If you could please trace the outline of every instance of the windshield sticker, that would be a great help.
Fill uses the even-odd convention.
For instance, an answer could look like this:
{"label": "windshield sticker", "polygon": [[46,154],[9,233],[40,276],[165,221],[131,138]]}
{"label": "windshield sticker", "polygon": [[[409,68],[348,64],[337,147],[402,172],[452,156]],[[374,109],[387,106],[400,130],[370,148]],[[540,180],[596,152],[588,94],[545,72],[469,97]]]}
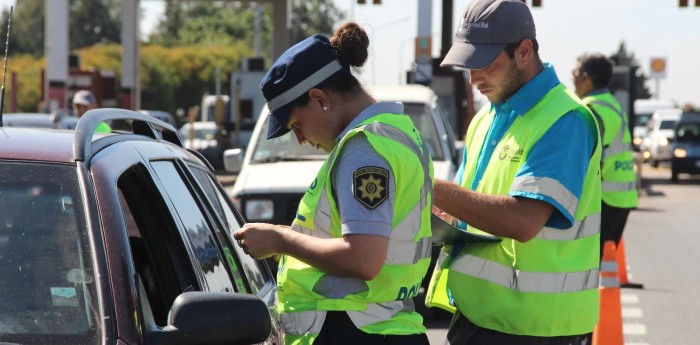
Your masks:
{"label": "windshield sticker", "polygon": [[50,288],[52,300],[54,306],[77,307],[79,306],[79,301],[77,296],[76,289],[72,287],[52,287]]}

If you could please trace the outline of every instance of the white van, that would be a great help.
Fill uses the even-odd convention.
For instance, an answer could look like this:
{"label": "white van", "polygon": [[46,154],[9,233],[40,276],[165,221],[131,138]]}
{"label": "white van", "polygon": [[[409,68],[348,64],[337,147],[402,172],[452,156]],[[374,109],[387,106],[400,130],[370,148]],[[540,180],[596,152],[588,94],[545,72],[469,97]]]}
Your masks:
{"label": "white van", "polygon": [[664,109],[672,109],[677,107],[671,100],[655,99],[637,99],[634,103],[634,113],[635,115],[633,125],[633,147],[637,150],[641,150],[642,142],[647,135],[648,123],[652,116],[657,110]]}
{"label": "white van", "polygon": [[667,162],[671,160],[672,144],[674,137],[674,130],[676,125],[682,114],[682,110],[678,108],[672,109],[661,109],[654,112],[651,118],[647,123],[647,134],[640,146],[640,150],[645,160],[649,161],[652,167],[657,167],[660,162]]}

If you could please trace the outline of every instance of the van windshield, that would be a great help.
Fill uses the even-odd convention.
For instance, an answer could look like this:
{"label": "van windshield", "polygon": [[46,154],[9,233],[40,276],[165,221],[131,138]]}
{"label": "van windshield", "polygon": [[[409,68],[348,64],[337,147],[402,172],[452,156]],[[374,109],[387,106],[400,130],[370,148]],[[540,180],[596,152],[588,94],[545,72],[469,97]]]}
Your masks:
{"label": "van windshield", "polygon": [[700,122],[695,123],[682,123],[678,126],[676,134],[676,140],[679,142],[700,142]]}

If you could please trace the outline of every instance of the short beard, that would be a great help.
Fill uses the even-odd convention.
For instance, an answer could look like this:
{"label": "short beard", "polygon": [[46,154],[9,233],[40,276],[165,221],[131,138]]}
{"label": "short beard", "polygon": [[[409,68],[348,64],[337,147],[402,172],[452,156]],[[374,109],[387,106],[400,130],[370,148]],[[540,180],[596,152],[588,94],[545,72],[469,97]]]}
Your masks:
{"label": "short beard", "polygon": [[514,59],[512,59],[502,84],[501,92],[493,97],[495,98],[490,102],[497,103],[502,102],[508,99],[522,87],[526,82],[526,77],[523,71],[518,69],[516,63]]}

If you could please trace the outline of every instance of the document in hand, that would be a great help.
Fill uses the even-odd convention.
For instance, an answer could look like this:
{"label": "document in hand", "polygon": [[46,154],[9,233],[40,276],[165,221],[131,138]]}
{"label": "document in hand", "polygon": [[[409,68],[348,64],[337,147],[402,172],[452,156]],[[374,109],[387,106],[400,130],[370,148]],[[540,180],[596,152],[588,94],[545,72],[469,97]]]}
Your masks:
{"label": "document in hand", "polygon": [[471,233],[453,226],[432,213],[431,218],[432,235],[433,245],[438,245],[461,244],[479,242],[498,242],[502,240],[498,237],[482,235]]}

